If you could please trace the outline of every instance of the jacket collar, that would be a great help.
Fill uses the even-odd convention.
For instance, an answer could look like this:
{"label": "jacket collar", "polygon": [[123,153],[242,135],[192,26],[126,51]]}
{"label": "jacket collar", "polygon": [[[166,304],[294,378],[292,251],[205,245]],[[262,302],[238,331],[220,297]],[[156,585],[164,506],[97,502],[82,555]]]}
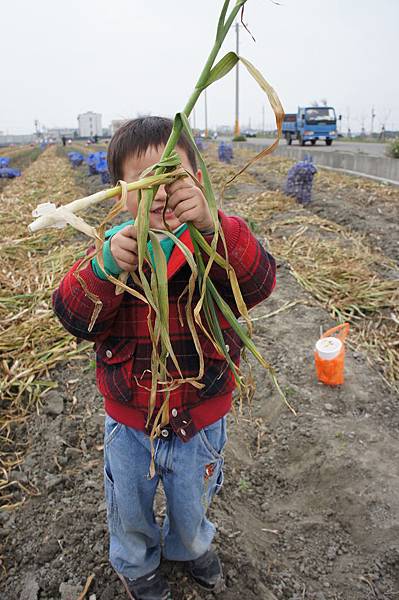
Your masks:
{"label": "jacket collar", "polygon": [[[168,280],[187,262],[183,253],[177,245],[175,245],[172,252],[167,265],[167,274]],[[190,234],[189,229],[186,229],[181,235],[179,239],[182,243],[186,245],[190,252],[193,253],[194,251],[192,240]]]}

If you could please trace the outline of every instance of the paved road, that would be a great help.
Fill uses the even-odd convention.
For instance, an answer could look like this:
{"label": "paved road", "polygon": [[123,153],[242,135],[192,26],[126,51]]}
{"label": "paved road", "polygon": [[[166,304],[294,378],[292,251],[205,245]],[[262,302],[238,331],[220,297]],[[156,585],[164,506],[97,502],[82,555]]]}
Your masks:
{"label": "paved road", "polygon": [[[386,144],[380,143],[371,143],[351,142],[333,141],[332,145],[328,147],[321,141],[312,146],[309,142],[304,147],[311,152],[313,150],[332,152],[335,150],[342,152],[357,153],[364,153],[371,156],[385,156]],[[273,139],[259,138],[247,138],[247,143],[250,144],[267,145],[271,143]],[[291,146],[291,148],[301,148],[298,143],[299,142],[294,141]],[[286,142],[283,138],[280,142],[280,145],[287,146]],[[227,138],[217,138],[220,140],[231,141]]]}

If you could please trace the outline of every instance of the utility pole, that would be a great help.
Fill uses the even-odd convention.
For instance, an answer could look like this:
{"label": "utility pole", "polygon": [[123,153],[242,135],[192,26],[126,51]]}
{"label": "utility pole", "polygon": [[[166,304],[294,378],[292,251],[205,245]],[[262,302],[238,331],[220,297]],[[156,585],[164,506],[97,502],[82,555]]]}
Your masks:
{"label": "utility pole", "polygon": [[390,115],[391,111],[391,109],[388,109],[390,110],[384,112],[383,119],[381,126],[381,131],[379,135],[379,138],[384,142],[385,142],[386,130],[386,126],[388,122],[388,119]]}
{"label": "utility pole", "polygon": [[371,113],[371,136],[373,135],[374,125],[374,120],[376,115],[374,110],[374,106],[372,106]]}
{"label": "utility pole", "polygon": [[361,121],[362,125],[361,126],[361,136],[364,137],[365,137],[366,133],[365,128],[365,116],[366,115],[362,114]]}
{"label": "utility pole", "polygon": [[207,89],[205,88],[204,92],[205,110],[205,138],[209,137],[208,136],[208,123],[207,104]]}
{"label": "utility pole", "polygon": [[351,129],[350,126],[350,109],[348,106],[346,109],[346,113],[347,127],[348,136],[349,138],[349,133]]}
{"label": "utility pole", "polygon": [[[239,113],[239,60],[236,66],[236,73],[235,108],[235,117],[234,136],[240,136]],[[239,57],[239,23],[237,22],[235,26],[236,32],[236,53]]]}
{"label": "utility pole", "polygon": [[265,132],[265,108],[263,104],[262,106],[262,133],[264,136]]}

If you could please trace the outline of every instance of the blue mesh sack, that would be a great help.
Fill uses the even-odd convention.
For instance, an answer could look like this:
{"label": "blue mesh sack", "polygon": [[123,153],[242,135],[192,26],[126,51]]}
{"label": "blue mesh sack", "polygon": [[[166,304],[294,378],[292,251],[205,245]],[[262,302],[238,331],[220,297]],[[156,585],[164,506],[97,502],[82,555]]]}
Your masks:
{"label": "blue mesh sack", "polygon": [[99,160],[96,164],[97,174],[98,172],[101,176],[101,180],[103,184],[110,183],[110,176],[109,174],[107,162],[105,157]]}
{"label": "blue mesh sack", "polygon": [[225,162],[229,163],[232,161],[233,157],[233,148],[231,144],[226,144],[225,149]]}
{"label": "blue mesh sack", "polygon": [[102,151],[100,151],[93,153],[89,154],[90,163],[91,162],[98,163],[104,160],[106,160],[106,152]]}
{"label": "blue mesh sack", "polygon": [[85,160],[88,165],[89,169],[89,175],[96,175],[97,173],[97,169],[96,162],[97,162],[95,153],[92,153],[87,156]]}
{"label": "blue mesh sack", "polygon": [[296,198],[299,203],[304,205],[310,203],[311,199],[313,179],[317,169],[313,163],[312,158],[307,156],[304,160],[297,163],[289,170],[284,190],[285,194]]}
{"label": "blue mesh sack", "polygon": [[200,137],[196,136],[195,139],[195,143],[199,151],[202,152],[204,149],[204,145],[202,139]]}
{"label": "blue mesh sack", "polygon": [[68,157],[71,163],[74,167],[81,165],[84,159],[82,154],[81,154],[77,152],[69,152],[68,155]]}
{"label": "blue mesh sack", "polygon": [[106,152],[102,151],[89,154],[86,160],[89,167],[89,175],[95,175],[104,171],[98,171],[98,165],[102,165],[104,161],[106,162]]}
{"label": "blue mesh sack", "polygon": [[110,179],[110,175],[108,171],[109,170],[101,172],[101,180],[103,184],[109,184],[111,180]]}
{"label": "blue mesh sack", "polygon": [[5,156],[1,157],[0,158],[0,168],[7,167],[8,167],[10,162],[10,158],[8,157],[3,157]]}
{"label": "blue mesh sack", "polygon": [[233,158],[233,148],[231,144],[226,144],[226,143],[222,141],[220,143],[218,147],[218,156],[219,160],[223,162],[230,163]]}
{"label": "blue mesh sack", "polygon": [[13,178],[21,176],[21,171],[17,169],[6,167],[0,167],[0,178]]}
{"label": "blue mesh sack", "polygon": [[85,161],[90,165],[90,164],[94,164],[96,159],[96,155],[95,153],[91,153],[86,157]]}

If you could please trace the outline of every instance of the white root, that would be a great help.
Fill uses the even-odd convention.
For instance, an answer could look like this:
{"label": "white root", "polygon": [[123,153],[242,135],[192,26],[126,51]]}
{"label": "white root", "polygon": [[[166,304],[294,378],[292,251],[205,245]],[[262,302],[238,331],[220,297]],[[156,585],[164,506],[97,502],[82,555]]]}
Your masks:
{"label": "white root", "polygon": [[39,217],[28,226],[29,231],[33,233],[45,228],[51,227],[60,228],[64,227],[69,222],[69,218],[67,219],[67,215],[72,215],[76,212],[87,209],[87,208],[104,200],[117,196],[121,189],[119,185],[109,190],[103,190],[90,196],[75,200],[67,204],[57,208],[54,203],[49,203],[39,204],[37,208],[32,212],[32,216]]}
{"label": "white root", "polygon": [[[68,223],[75,226],[76,221],[70,216],[77,212],[82,211],[93,205],[122,194],[122,189],[121,184],[109,189],[100,191],[92,195],[78,199],[57,208],[54,203],[49,203],[39,204],[37,208],[32,212],[32,217],[39,217],[28,226],[29,231],[33,233],[45,228],[53,227],[58,228],[62,228]],[[147,189],[157,185],[172,183],[176,179],[186,176],[185,172],[180,169],[176,169],[164,174],[146,177],[135,182],[128,183],[126,186],[127,191],[142,189]],[[76,228],[86,233],[80,226]],[[90,237],[94,237],[90,232]]]}

